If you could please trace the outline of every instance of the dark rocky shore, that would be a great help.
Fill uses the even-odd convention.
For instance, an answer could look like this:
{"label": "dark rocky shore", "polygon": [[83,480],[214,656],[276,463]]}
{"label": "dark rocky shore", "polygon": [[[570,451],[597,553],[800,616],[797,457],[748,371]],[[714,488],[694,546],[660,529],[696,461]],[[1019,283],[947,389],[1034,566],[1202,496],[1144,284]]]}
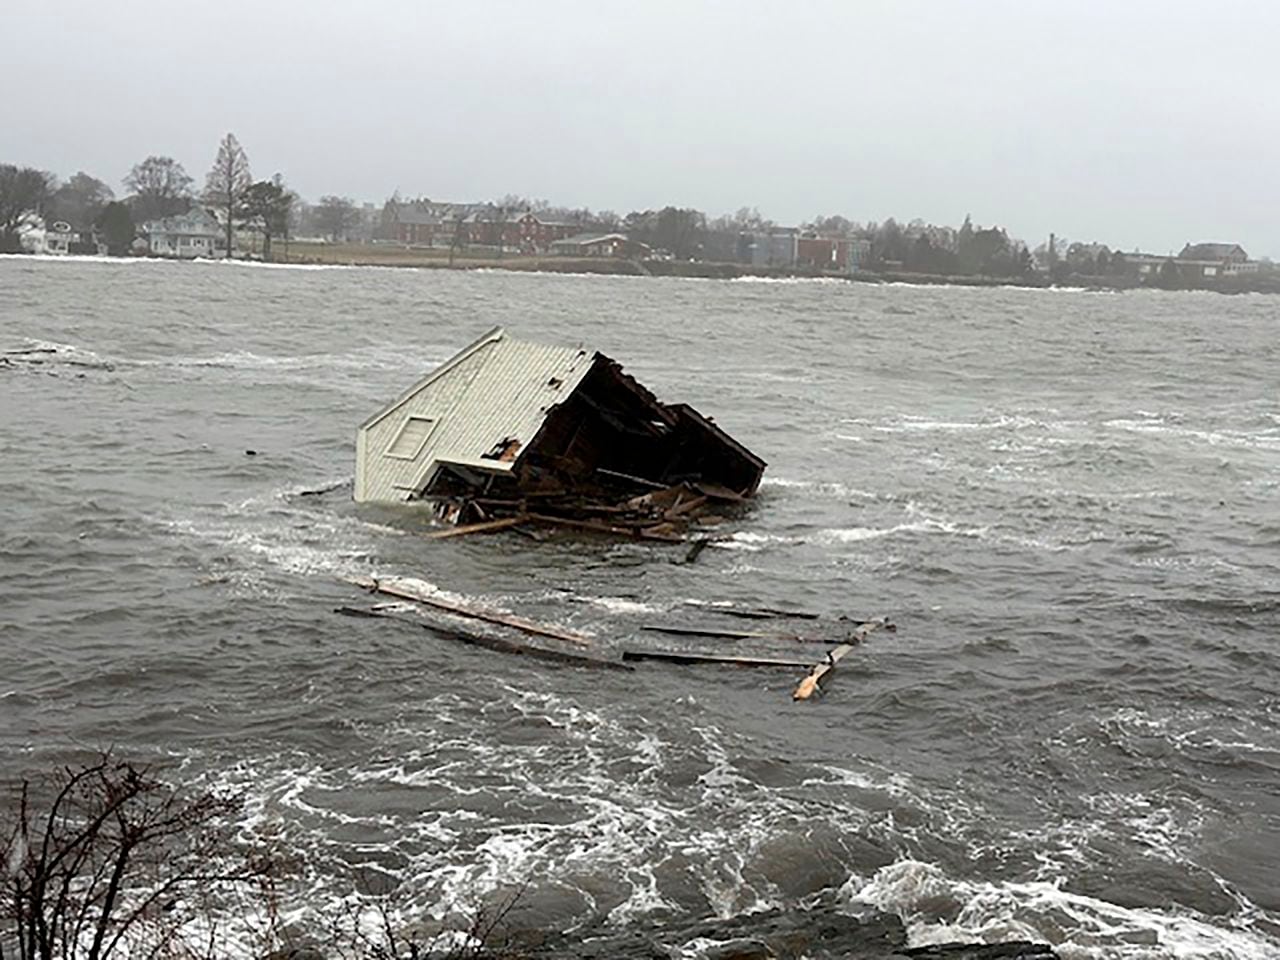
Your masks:
{"label": "dark rocky shore", "polygon": [[529,960],[684,960],[836,960],[1052,960],[1058,956],[1048,945],[1022,941],[993,944],[950,944],[908,947],[905,927],[898,917],[869,908],[859,916],[836,912],[827,907],[809,910],[771,910],[725,919],[632,924],[621,930],[576,931],[570,934],[545,935],[530,931],[511,935],[507,948],[496,956]]}

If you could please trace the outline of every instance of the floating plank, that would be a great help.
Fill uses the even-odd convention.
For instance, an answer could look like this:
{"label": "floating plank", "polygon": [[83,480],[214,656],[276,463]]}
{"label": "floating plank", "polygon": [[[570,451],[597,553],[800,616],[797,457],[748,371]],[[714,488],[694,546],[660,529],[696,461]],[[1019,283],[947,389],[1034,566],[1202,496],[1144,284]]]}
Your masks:
{"label": "floating plank", "polygon": [[690,564],[694,563],[711,542],[709,538],[705,537],[700,537],[695,539],[681,562],[685,564]]}
{"label": "floating plank", "polygon": [[561,640],[585,646],[592,644],[592,638],[582,633],[531,620],[515,615],[469,606],[444,599],[419,586],[412,580],[397,577],[380,580],[370,577],[357,576],[344,578],[350,583],[368,590],[408,600],[461,616],[509,627],[527,633]]}
{"label": "floating plank", "polygon": [[336,608],[334,612],[345,616],[389,619],[420,627],[447,639],[502,652],[557,662],[568,663],[594,668],[632,670],[631,666],[617,659],[610,659],[590,654],[538,646],[509,639],[464,631],[433,624],[414,617],[395,612],[386,605],[375,605],[368,608],[344,606]]}
{"label": "floating plank", "polygon": [[527,522],[527,516],[518,516],[486,521],[467,525],[453,527],[425,534],[426,539],[438,540],[477,533],[494,532],[514,527]]}
{"label": "floating plank", "polygon": [[739,607],[693,601],[686,601],[686,605],[711,613],[753,620],[768,619],[792,619],[815,620],[821,619],[821,615],[815,613],[799,611],[791,611],[767,607]]}
{"label": "floating plank", "polygon": [[710,628],[698,628],[674,626],[655,624],[645,624],[640,628],[645,631],[664,633],[681,636],[706,637],[732,639],[746,639],[765,638],[771,636],[763,632],[725,630]]}
{"label": "floating plank", "polygon": [[865,637],[876,629],[891,626],[886,618],[862,623],[856,628],[850,641],[828,651],[824,660],[813,666],[808,674],[799,684],[793,693],[793,700],[807,700],[816,692],[820,692],[819,682],[834,669],[841,659],[854,649]]}
{"label": "floating plank", "polygon": [[646,624],[641,627],[642,630],[681,636],[713,638],[736,640],[752,639],[770,641],[835,645],[847,642],[858,642],[849,637],[824,637],[761,631],[747,631],[700,627],[689,627],[655,624]]}
{"label": "floating plank", "polygon": [[294,496],[303,497],[307,497],[318,496],[329,493],[348,485],[350,481],[345,479],[322,487],[313,489],[305,489],[297,492]]}
{"label": "floating plank", "polygon": [[682,543],[687,542],[683,536],[652,532],[641,529],[620,526],[593,521],[567,518],[540,514],[528,514],[529,519],[537,522],[601,533],[634,537],[672,543]]}
{"label": "floating plank", "polygon": [[658,660],[683,664],[726,664],[748,666],[783,667],[809,667],[809,661],[797,658],[709,653],[658,649],[625,649],[622,653],[623,660]]}

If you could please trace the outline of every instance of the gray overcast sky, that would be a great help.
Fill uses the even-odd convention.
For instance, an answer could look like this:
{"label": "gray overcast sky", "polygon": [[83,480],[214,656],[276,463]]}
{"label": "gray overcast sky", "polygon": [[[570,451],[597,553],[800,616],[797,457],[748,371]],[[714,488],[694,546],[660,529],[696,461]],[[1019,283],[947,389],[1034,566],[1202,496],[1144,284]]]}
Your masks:
{"label": "gray overcast sky", "polygon": [[173,155],[202,184],[222,133],[236,132],[259,178],[280,172],[305,198],[336,192],[379,203],[394,190],[439,199],[489,199],[509,192],[620,212],[675,203],[716,214],[751,205],[783,224],[835,212],[859,221],[916,218],[958,225],[966,213],[1037,245],[1047,233],[1164,253],[1190,240],[1239,241],[1255,256],[1280,255],[1275,212],[1280,143],[1276,98],[1280,68],[1280,1],[1256,0],[1211,5],[1199,0],[927,0],[603,2],[420,0],[219,0],[205,4],[88,0],[0,0],[0,33],[6,37],[6,91],[0,98],[0,161],[44,167],[65,178],[81,168],[116,187],[131,165],[148,154]]}

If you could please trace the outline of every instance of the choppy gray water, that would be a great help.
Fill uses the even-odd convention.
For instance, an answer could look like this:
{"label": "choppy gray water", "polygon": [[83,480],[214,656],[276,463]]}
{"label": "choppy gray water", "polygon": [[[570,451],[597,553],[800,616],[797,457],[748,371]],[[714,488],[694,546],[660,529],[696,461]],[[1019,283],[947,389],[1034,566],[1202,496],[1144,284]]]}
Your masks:
{"label": "choppy gray water", "polygon": [[[0,777],[32,772],[87,745],[178,763],[185,778],[247,788],[253,818],[306,852],[309,872],[295,903],[316,909],[350,891],[352,865],[389,874],[424,913],[454,898],[527,881],[523,921],[562,927],[606,914],[616,922],[654,910],[708,915],[797,902],[823,887],[903,914],[917,941],[1005,935],[1050,940],[1068,957],[1271,957],[1280,955],[1280,660],[1280,301],[1264,297],[891,287],[812,282],[717,282],[370,269],[275,269],[216,264],[61,262],[0,258],[0,349],[52,349],[0,369]],[[594,344],[665,398],[696,404],[771,462],[762,496],[724,543],[683,568],[663,546],[493,538],[426,542],[412,510],[355,508],[346,492],[298,497],[351,476],[355,425],[426,369],[498,322],[529,338]],[[629,675],[550,667],[475,650],[397,624],[335,617],[331,608],[354,598],[335,575],[371,571],[419,576],[443,588],[625,640],[654,614],[719,599],[895,617],[901,632],[875,635],[814,704],[792,704],[793,672],[646,666]]]}

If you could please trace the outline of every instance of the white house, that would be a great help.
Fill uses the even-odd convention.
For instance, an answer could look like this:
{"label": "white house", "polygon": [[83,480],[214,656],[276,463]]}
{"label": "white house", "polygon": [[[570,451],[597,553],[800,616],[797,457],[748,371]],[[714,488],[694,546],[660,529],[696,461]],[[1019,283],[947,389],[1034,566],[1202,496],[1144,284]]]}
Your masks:
{"label": "white house", "polygon": [[49,224],[42,218],[30,214],[19,226],[18,231],[20,244],[25,252],[35,254],[66,255],[69,251],[70,245],[79,241],[80,236],[67,222],[59,221]]}
{"label": "white house", "polygon": [[147,250],[151,255],[180,258],[214,257],[221,252],[219,241],[222,236],[222,230],[216,218],[203,208],[195,207],[186,213],[144,223],[143,231],[147,238]]}

